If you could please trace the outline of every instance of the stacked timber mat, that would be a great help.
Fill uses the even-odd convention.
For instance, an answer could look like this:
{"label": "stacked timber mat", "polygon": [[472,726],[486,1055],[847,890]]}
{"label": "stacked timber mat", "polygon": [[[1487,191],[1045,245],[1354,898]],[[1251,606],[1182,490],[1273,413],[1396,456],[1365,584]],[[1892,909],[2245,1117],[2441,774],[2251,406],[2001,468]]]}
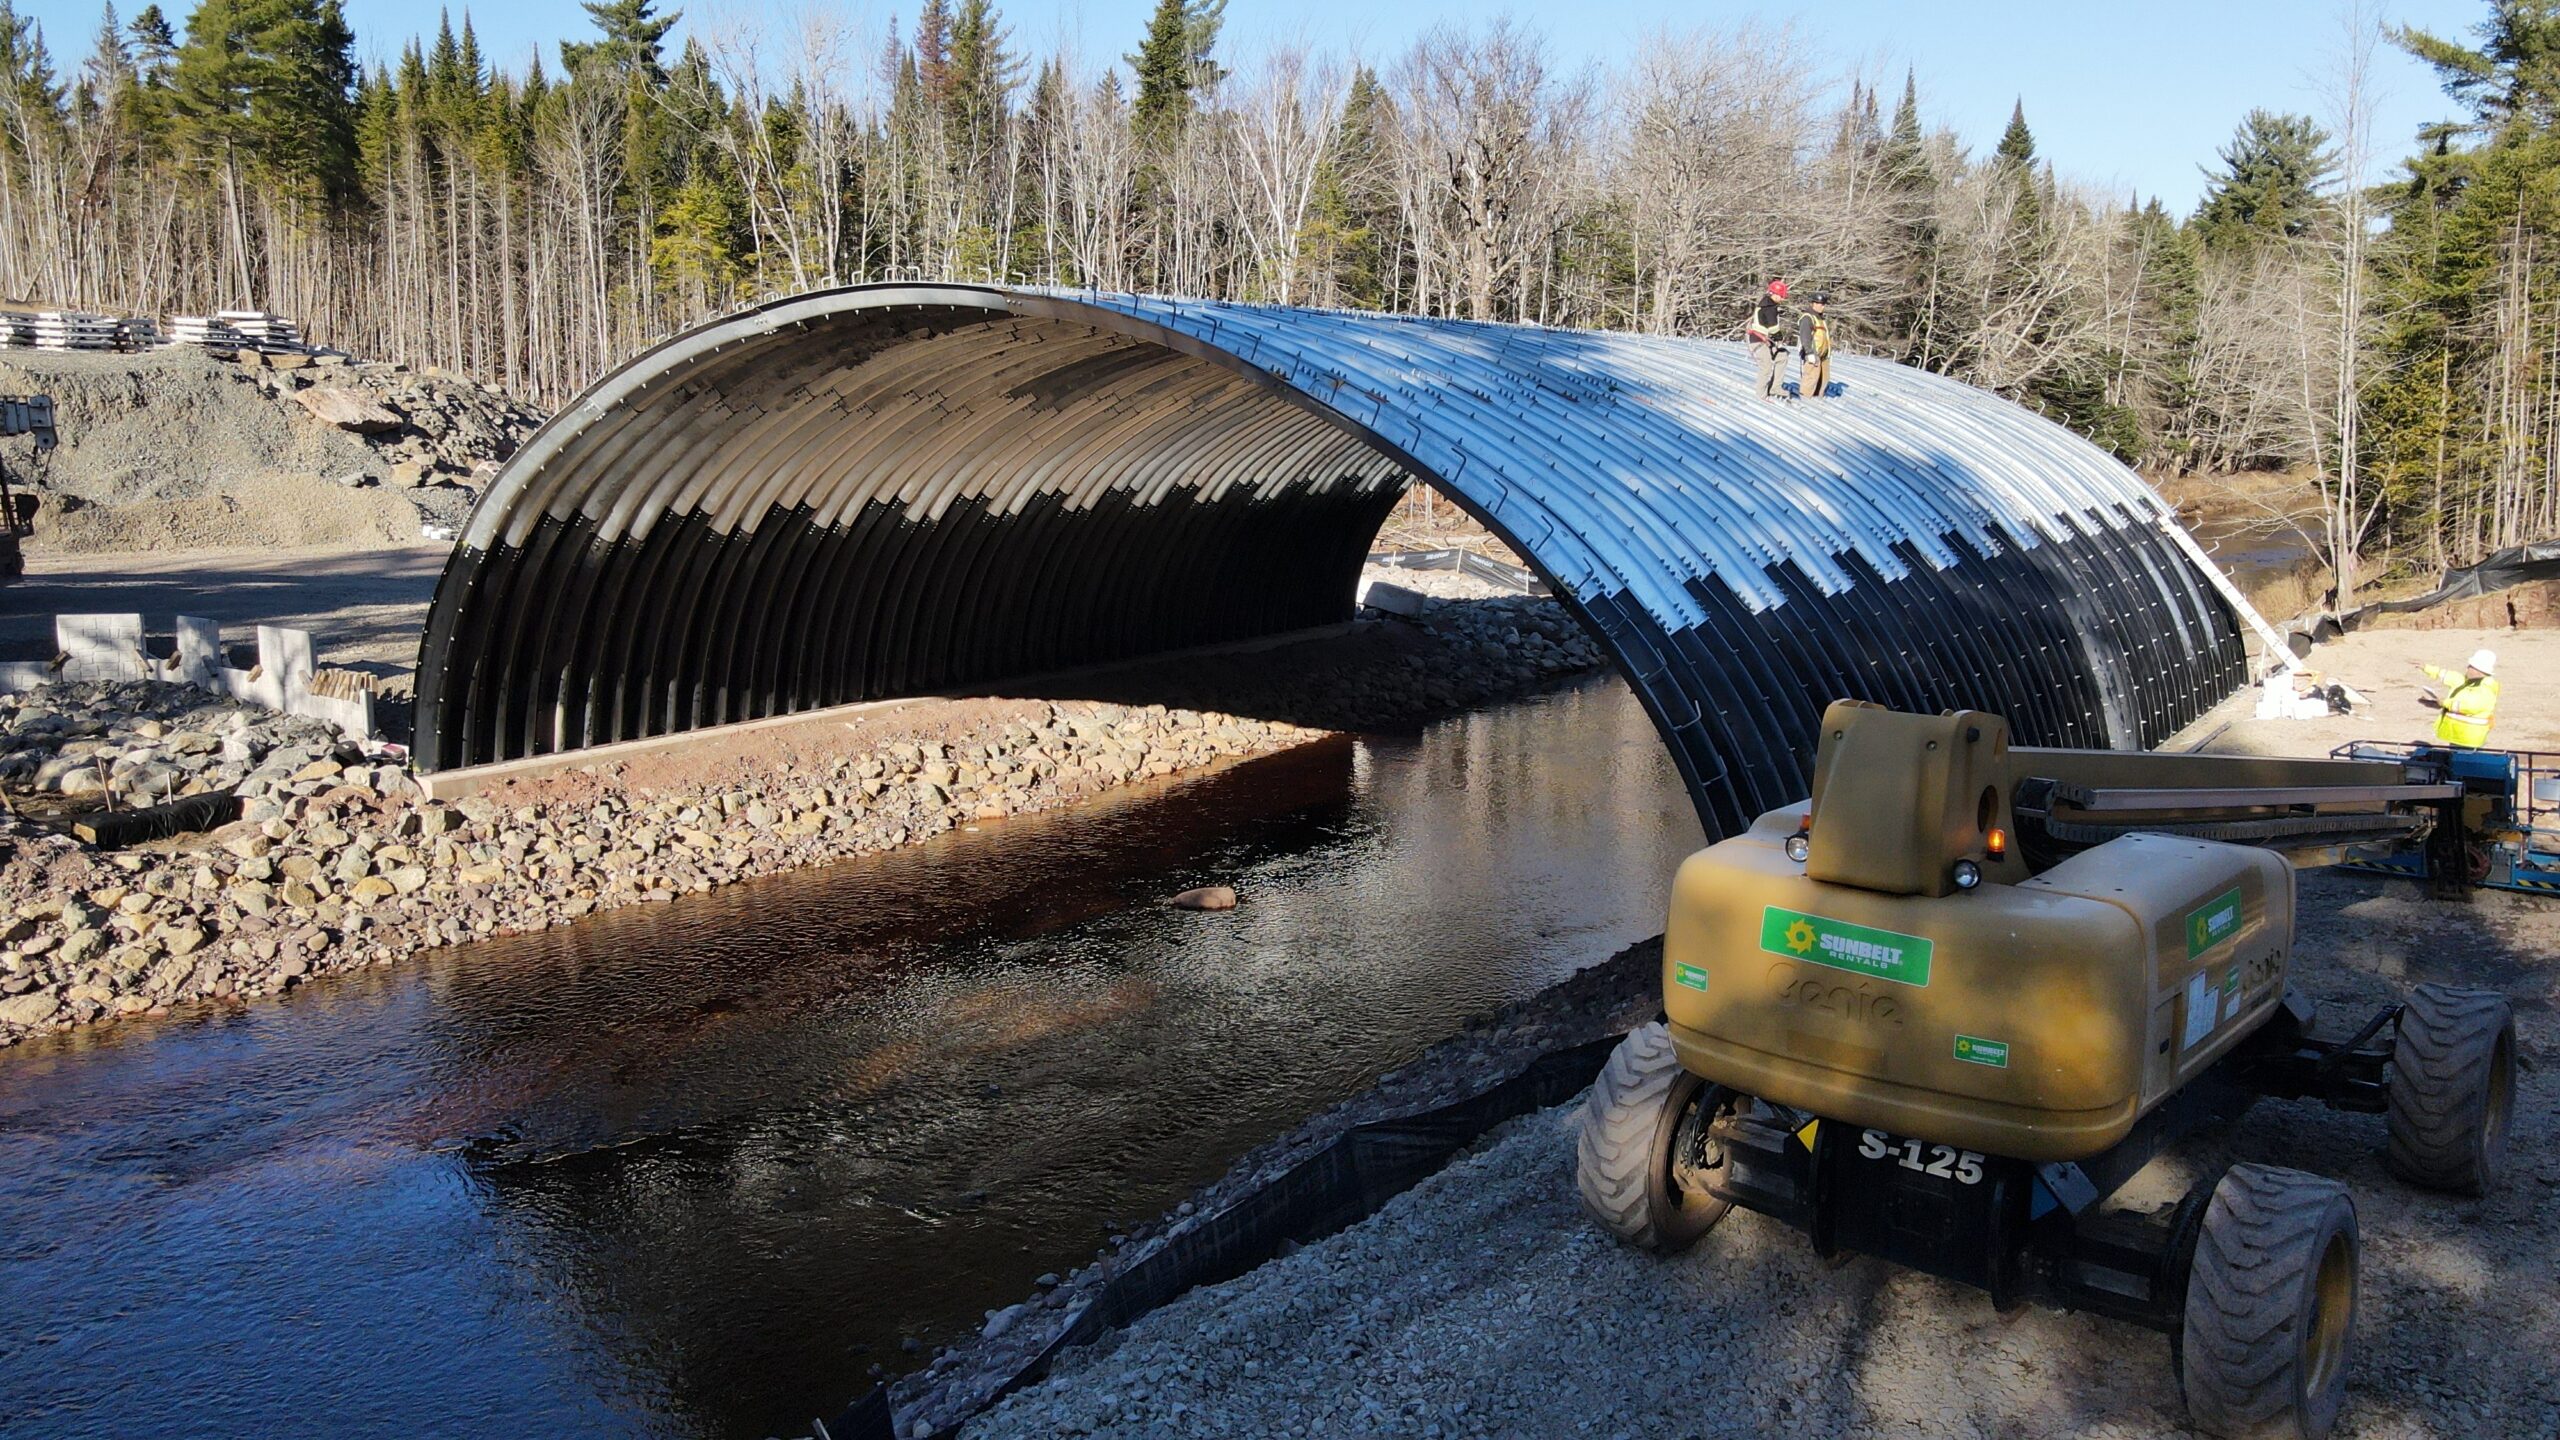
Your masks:
{"label": "stacked timber mat", "polygon": [[210,350],[235,351],[248,347],[248,341],[242,333],[221,317],[181,315],[172,318],[169,339],[174,344],[195,346]]}
{"label": "stacked timber mat", "polygon": [[229,327],[250,347],[269,354],[305,353],[307,349],[295,322],[268,312],[249,310],[225,310],[218,313],[215,319]]}

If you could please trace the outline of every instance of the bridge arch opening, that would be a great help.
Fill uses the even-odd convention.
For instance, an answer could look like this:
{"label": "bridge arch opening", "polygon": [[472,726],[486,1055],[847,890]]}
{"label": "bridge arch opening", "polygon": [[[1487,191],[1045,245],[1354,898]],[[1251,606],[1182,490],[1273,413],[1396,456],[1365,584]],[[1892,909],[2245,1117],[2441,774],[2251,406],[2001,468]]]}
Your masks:
{"label": "bridge arch opening", "polygon": [[440,584],[422,644],[415,753],[428,770],[492,762],[898,695],[932,693],[1319,626],[1349,618],[1363,555],[1405,489],[1429,483],[1519,552],[1609,653],[1663,732],[1711,834],[1800,794],[1820,706],[1845,694],[1924,710],[1965,704],[2009,713],[2023,743],[2139,745],[2165,738],[2237,686],[2245,661],[2228,592],[2133,474],[2061,428],[1956,382],[1847,356],[1837,397],[1776,405],[1751,395],[1748,359],[1727,344],[1263,307],[944,285],[883,285],[824,292],[763,306],[667,341],[607,377],[543,428],[482,496]]}

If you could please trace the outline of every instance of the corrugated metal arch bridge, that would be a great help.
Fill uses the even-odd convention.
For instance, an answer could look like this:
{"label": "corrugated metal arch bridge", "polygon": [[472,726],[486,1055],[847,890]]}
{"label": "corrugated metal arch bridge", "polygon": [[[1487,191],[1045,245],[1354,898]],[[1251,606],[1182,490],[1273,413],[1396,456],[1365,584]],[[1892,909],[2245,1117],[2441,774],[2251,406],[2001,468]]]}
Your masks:
{"label": "corrugated metal arch bridge", "polygon": [[1929,711],[1962,704],[2006,713],[2021,743],[2149,747],[2181,728],[2244,681],[2243,605],[2137,476],[2070,432],[1980,390],[1883,361],[1839,357],[1833,398],[1788,404],[1758,400],[1739,344],[1222,303],[951,285],[873,285],[804,295],[741,313],[660,344],[604,379],[540,430],[482,496],[440,583],[422,644],[416,724],[418,764],[443,769],[1100,663],[1346,620],[1368,544],[1407,485],[1429,482],[1508,541],[1605,645],[1664,734],[1711,834],[1802,795],[1821,706],[1844,695]]}

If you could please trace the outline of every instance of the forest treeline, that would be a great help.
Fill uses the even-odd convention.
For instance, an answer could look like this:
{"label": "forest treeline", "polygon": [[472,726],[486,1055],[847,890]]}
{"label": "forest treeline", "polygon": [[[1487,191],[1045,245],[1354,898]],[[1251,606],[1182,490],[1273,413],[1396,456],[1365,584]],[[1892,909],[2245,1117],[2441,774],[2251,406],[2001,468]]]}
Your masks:
{"label": "forest treeline", "polygon": [[[2195,213],[2076,186],[2039,153],[2023,111],[1986,155],[1923,123],[1921,88],[1832,80],[1781,32],[1645,36],[1613,67],[1567,68],[1536,32],[1505,21],[1443,26],[1391,57],[1225,53],[1222,0],[1162,0],[1120,66],[1022,46],[991,0],[927,0],[912,20],[866,34],[833,9],[695,16],[680,47],[655,0],[589,0],[594,29],[517,71],[491,66],[466,16],[366,70],[338,0],[204,0],[186,17],[110,9],[76,61],[0,0],[0,292],[21,301],[148,314],[267,307],[346,349],[457,369],[555,405],[637,346],[758,299],[856,281],[926,277],[1048,283],[1678,334],[1732,336],[1765,277],[1830,292],[1839,343],[1997,389],[2153,470],[2218,472],[2295,465],[2321,483],[2320,535],[2351,587],[2358,554],[2439,565],[2560,528],[2560,0],[2493,0],[2475,32],[2457,38],[2350,23],[2332,116],[2251,111],[2213,161]],[[2401,45],[2443,76],[2450,118],[2416,137],[2371,138],[2366,73],[2374,43]]]}

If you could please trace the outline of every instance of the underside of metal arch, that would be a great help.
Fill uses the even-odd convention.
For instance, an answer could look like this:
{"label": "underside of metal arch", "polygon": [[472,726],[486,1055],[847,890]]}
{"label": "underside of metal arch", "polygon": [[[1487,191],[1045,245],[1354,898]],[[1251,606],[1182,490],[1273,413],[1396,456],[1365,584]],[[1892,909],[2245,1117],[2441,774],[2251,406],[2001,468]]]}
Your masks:
{"label": "underside of metal arch", "polygon": [[1882,362],[1842,357],[1832,397],[1783,404],[1755,396],[1748,357],[1732,344],[1281,308],[950,285],[883,285],[797,296],[690,332],[637,357],[546,424],[482,497],[439,586],[420,657],[416,757],[428,770],[510,759],[882,697],[938,691],[1346,620],[1363,553],[1406,486],[1429,482],[1510,542],[1608,648],[1665,735],[1711,834],[1801,795],[1820,708],[1845,695],[1928,711],[1961,704],[2007,713],[2022,744],[2154,745],[2232,691],[2245,677],[2237,602],[2139,478],[2068,431],[1968,386]]}

